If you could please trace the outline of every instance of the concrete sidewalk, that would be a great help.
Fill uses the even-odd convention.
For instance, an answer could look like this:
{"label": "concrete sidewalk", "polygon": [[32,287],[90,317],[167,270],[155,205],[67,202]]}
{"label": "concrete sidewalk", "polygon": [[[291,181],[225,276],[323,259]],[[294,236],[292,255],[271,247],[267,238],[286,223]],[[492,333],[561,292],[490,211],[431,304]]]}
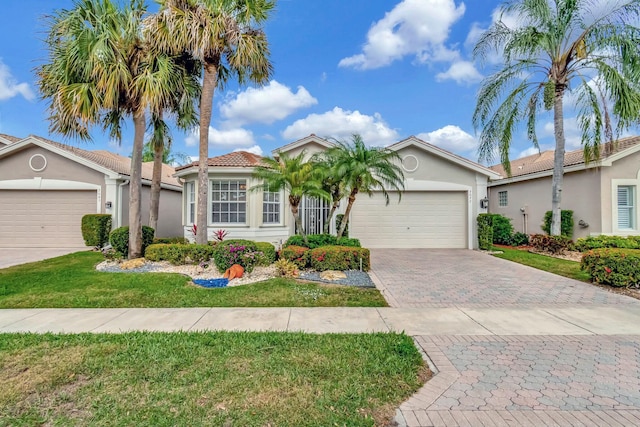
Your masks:
{"label": "concrete sidewalk", "polygon": [[466,308],[462,307],[430,308],[184,308],[42,309],[0,309],[0,333],[14,332],[57,333],[149,331],[297,331],[318,333],[403,332],[412,336],[468,335],[481,336],[526,336],[549,335],[553,336],[608,335],[640,335],[640,313],[635,306],[592,306],[585,307],[556,306],[547,308],[533,307]]}

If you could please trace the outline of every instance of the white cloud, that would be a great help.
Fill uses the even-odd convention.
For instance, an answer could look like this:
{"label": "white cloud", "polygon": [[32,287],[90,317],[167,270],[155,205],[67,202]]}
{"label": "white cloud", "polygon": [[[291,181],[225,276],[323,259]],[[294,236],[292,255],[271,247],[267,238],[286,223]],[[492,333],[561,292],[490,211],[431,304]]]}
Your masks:
{"label": "white cloud", "polygon": [[468,61],[460,60],[452,63],[449,69],[445,72],[438,73],[436,76],[437,81],[453,80],[459,84],[467,84],[476,83],[482,80],[483,76],[478,71],[473,63]]}
{"label": "white cloud", "polygon": [[336,107],[332,110],[321,114],[310,114],[306,118],[298,120],[286,128],[283,132],[283,136],[287,139],[298,139],[307,136],[312,133],[322,136],[327,136],[339,139],[350,139],[354,133],[360,134],[367,145],[387,145],[397,141],[399,137],[397,132],[386,124],[377,112],[372,116],[363,114],[358,111],[349,111]]}
{"label": "white cloud", "polygon": [[[208,137],[209,145],[214,145],[222,147],[250,147],[255,144],[253,133],[250,131],[242,128],[238,128],[225,130],[219,130],[210,126],[209,128]],[[185,139],[186,146],[197,146],[199,143],[199,129],[195,127]]]}
{"label": "white cloud", "polygon": [[261,147],[257,145],[254,145],[254,146],[247,148],[243,148],[235,149],[234,152],[240,151],[244,151],[248,152],[261,156],[263,155],[263,151]]}
{"label": "white cloud", "polygon": [[540,149],[538,149],[534,147],[530,147],[520,152],[520,154],[515,158],[520,158],[530,156],[535,154],[539,154],[539,153],[547,150],[545,149],[541,146]]}
{"label": "white cloud", "polygon": [[362,49],[362,53],[342,59],[338,65],[342,67],[353,67],[360,70],[379,68],[387,65],[406,56],[414,56],[420,62],[454,60],[459,54],[455,51],[449,50],[445,45],[451,26],[465,13],[465,7],[462,2],[458,7],[453,0],[404,0],[398,4],[380,20],[372,25],[367,34],[367,40]]}
{"label": "white cloud", "polygon": [[238,94],[235,98],[223,104],[220,108],[222,117],[237,126],[249,123],[263,123],[270,124],[278,120],[282,120],[297,110],[315,105],[318,101],[303,87],[299,86],[296,93],[292,92],[290,88],[272,79],[268,85],[260,88],[249,88]]}
{"label": "white cloud", "polygon": [[18,83],[14,76],[12,74],[8,66],[3,63],[0,58],[0,100],[7,100],[21,94],[25,99],[30,100],[35,99],[35,95],[28,83]]}
{"label": "white cloud", "polygon": [[[567,151],[575,150],[582,147],[581,131],[578,124],[576,117],[570,117],[564,119],[565,149]],[[553,138],[555,137],[554,130],[554,124],[552,120],[544,124],[541,133],[542,137],[549,137]],[[553,139],[552,142],[555,148],[555,139]]]}
{"label": "white cloud", "polygon": [[478,143],[475,137],[466,132],[459,127],[454,125],[448,125],[432,132],[418,134],[417,137],[423,140],[446,150],[460,154],[465,153],[474,152],[478,147]]}

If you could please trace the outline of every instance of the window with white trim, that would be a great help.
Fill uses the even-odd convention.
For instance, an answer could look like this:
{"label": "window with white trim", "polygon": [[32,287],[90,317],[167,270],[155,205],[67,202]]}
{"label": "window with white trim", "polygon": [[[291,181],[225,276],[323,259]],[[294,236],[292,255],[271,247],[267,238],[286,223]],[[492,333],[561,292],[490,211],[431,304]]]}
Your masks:
{"label": "window with white trim", "polygon": [[635,229],[636,227],[635,219],[636,215],[635,196],[635,186],[617,186],[617,199],[618,221],[618,229]]}
{"label": "window with white trim", "polygon": [[280,192],[263,191],[263,224],[280,224],[281,197]]}
{"label": "window with white trim", "polygon": [[498,203],[500,207],[504,207],[508,206],[508,192],[506,191],[499,191],[498,194]]}
{"label": "window with white trim", "polygon": [[195,186],[195,182],[188,182],[187,185],[187,224],[194,224],[195,222],[196,201]]}
{"label": "window with white trim", "polygon": [[211,198],[212,202],[211,209],[211,223],[246,224],[246,180],[211,180]]}

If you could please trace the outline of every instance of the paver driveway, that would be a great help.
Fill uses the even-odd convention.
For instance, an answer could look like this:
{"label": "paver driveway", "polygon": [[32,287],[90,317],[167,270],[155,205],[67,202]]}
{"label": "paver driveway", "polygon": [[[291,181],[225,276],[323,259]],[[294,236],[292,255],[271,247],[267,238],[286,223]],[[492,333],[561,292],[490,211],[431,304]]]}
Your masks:
{"label": "paver driveway", "polygon": [[[544,426],[548,425],[573,426],[640,426],[640,336],[604,336],[600,335],[578,336],[511,335],[477,336],[453,335],[449,336],[419,336],[415,339],[429,357],[437,375],[399,409],[398,422],[410,426]],[[428,309],[436,307],[515,307],[520,308],[563,307],[607,313],[607,309],[617,305],[640,308],[640,301],[604,291],[597,287],[523,266],[478,252],[465,250],[377,250],[372,250],[373,276],[392,306]]]}

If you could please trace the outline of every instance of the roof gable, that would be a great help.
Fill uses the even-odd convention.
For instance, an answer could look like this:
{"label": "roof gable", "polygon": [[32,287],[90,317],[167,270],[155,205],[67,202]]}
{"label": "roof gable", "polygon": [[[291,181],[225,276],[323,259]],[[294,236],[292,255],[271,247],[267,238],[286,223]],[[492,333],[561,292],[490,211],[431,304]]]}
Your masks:
{"label": "roof gable", "polygon": [[326,139],[318,137],[314,134],[311,134],[308,136],[290,143],[281,147],[272,150],[272,153],[274,156],[280,153],[286,153],[298,148],[304,147],[306,145],[314,143],[326,149],[331,148],[335,146],[335,144]]}

